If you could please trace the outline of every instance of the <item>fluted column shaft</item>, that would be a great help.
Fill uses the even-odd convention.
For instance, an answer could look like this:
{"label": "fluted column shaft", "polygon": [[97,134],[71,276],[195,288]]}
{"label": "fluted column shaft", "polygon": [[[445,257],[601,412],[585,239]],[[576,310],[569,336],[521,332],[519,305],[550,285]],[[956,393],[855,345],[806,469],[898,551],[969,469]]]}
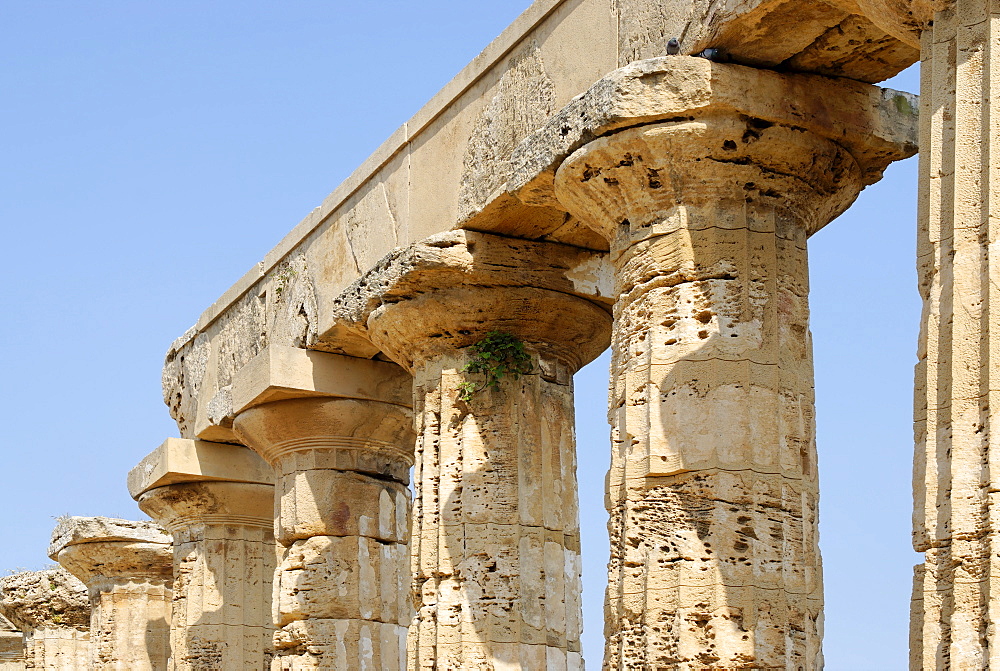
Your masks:
{"label": "fluted column shaft", "polygon": [[585,145],[563,163],[556,176],[556,193],[569,210],[609,238],[617,280],[610,408],[614,443],[607,504],[612,545],[606,619],[606,668],[729,668],[735,666],[818,669],[822,667],[822,583],[817,528],[817,485],[806,239],[847,206],[862,188],[862,171],[850,153],[834,142],[798,128],[724,111],[622,131]]}
{"label": "fluted column shaft", "polygon": [[[414,373],[414,406],[417,435],[412,549],[413,599],[418,614],[410,628],[409,669],[575,669],[582,668],[579,535],[572,383],[572,374],[604,348],[609,318],[605,309],[579,297],[527,286],[497,286],[498,277],[476,276],[477,253],[491,259],[486,265],[498,275],[523,263],[504,241],[482,236],[470,245],[460,236],[445,247],[457,256],[468,254],[463,278],[429,279],[421,291],[379,306],[366,318],[370,338],[387,356]],[[473,357],[470,348],[492,332],[513,335],[523,343],[531,359],[531,372],[516,380],[507,378],[496,388],[478,389],[463,401],[463,384],[481,385],[483,380],[463,370]],[[559,251],[553,245],[552,256],[534,268],[541,276],[545,262],[560,267]],[[491,256],[502,248],[510,257]],[[434,244],[426,252],[434,257]]]}
{"label": "fluted column shaft", "polygon": [[[407,406],[367,399],[316,397],[267,402],[239,412],[233,426],[238,435],[274,467],[276,476],[275,501],[275,529],[281,555],[275,574],[273,616],[277,629],[272,669],[401,669],[405,664],[406,627],[412,615],[406,597],[409,526],[409,470],[412,463],[411,412]],[[362,362],[370,367],[363,383],[395,389],[401,379],[395,373],[380,381],[378,367],[399,369],[391,364]],[[319,355],[333,362],[330,374],[337,375],[336,355]]]}
{"label": "fluted column shaft", "polygon": [[[166,669],[170,654],[169,639],[170,605],[171,601],[170,576],[123,575],[102,577],[87,583],[91,593],[92,612],[91,631],[93,669]],[[128,552],[128,547],[109,548],[117,557],[119,551]]]}
{"label": "fluted column shaft", "polygon": [[173,535],[173,598],[171,620],[172,669],[262,669],[270,664],[273,630],[270,608],[272,579],[275,567],[275,546],[273,534],[273,485],[229,482],[197,482],[174,484],[149,490],[138,497],[139,506]]}
{"label": "fluted column shaft", "polygon": [[54,669],[60,671],[89,671],[91,667],[91,652],[89,632],[67,627],[53,626],[37,628],[25,635],[23,669]]}
{"label": "fluted column shaft", "polygon": [[919,213],[918,258],[920,288],[924,303],[916,380],[915,412],[914,547],[925,554],[925,563],[916,567],[912,608],[911,669],[1000,669],[1000,641],[996,630],[1000,619],[1000,548],[997,492],[1000,475],[996,449],[1000,435],[993,426],[1000,404],[996,372],[1000,369],[997,344],[1000,328],[991,309],[1000,303],[1000,258],[996,246],[1000,229],[1000,114],[991,113],[1000,89],[1000,3],[996,0],[954,0],[922,34],[921,176]]}

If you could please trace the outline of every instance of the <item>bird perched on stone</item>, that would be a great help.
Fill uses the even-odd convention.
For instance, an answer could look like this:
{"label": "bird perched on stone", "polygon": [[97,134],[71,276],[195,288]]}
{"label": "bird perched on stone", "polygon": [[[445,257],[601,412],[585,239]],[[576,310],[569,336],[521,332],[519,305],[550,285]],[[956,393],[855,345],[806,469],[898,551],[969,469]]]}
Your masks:
{"label": "bird perched on stone", "polygon": [[679,40],[675,37],[671,37],[667,42],[666,47],[666,51],[667,55],[678,55],[680,52],[680,45]]}
{"label": "bird perched on stone", "polygon": [[718,62],[722,62],[722,54],[721,50],[714,48],[706,48],[694,56],[707,59],[711,61]]}

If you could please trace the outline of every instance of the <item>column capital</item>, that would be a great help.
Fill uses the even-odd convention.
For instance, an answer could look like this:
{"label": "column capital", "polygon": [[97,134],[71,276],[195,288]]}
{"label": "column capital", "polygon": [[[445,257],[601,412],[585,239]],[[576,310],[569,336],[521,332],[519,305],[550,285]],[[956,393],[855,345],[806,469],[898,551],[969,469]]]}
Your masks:
{"label": "column capital", "polygon": [[607,255],[560,244],[507,238],[469,231],[459,230],[436,235],[387,255],[372,271],[352,284],[336,301],[336,311],[341,322],[357,325],[389,357],[410,371],[431,357],[470,346],[496,330],[512,333],[532,348],[556,357],[576,370],[607,348],[610,329],[611,275],[605,261]]}
{"label": "column capital", "polygon": [[145,492],[160,487],[182,483],[227,482],[274,485],[274,476],[271,467],[250,449],[241,445],[175,438],[168,438],[129,472],[127,479],[127,486],[132,497],[136,499]]}
{"label": "column capital", "polygon": [[953,0],[837,0],[836,4],[848,4],[853,2],[865,17],[892,36],[913,47],[920,49],[920,35],[932,20],[935,12],[944,10],[953,3]]}
{"label": "column capital", "polygon": [[170,438],[146,457],[128,475],[129,492],[143,510],[173,534],[200,524],[237,524],[271,528],[273,515],[273,470],[258,454],[243,446],[204,441]]}
{"label": "column capital", "polygon": [[170,536],[160,527],[150,522],[105,518],[70,517],[61,521],[54,530],[48,553],[49,557],[60,564],[92,589],[106,580],[114,582],[132,580],[161,581],[169,585],[172,579],[172,548]]}
{"label": "column capital", "polygon": [[0,577],[0,614],[24,633],[45,627],[69,627],[84,631],[89,628],[91,610],[86,587],[80,580],[61,567],[34,572],[24,572]]}
{"label": "column capital", "polygon": [[[913,95],[847,80],[804,74],[789,74],[683,56],[671,56],[633,63],[606,76],[521,143],[512,156],[512,176],[507,188],[526,203],[562,207],[587,219],[591,227],[599,224],[581,192],[621,183],[645,184],[646,206],[654,210],[669,204],[671,198],[687,201],[697,197],[703,179],[713,181],[724,167],[736,176],[716,185],[730,184],[733,197],[780,200],[768,191],[769,178],[810,178],[795,182],[799,187],[816,191],[819,204],[835,215],[847,207],[862,187],[878,181],[889,163],[913,155],[917,149],[917,98]],[[622,149],[612,165],[588,164],[586,152],[602,147]],[[836,181],[811,165],[805,171],[799,163],[818,151],[830,160]],[[610,239],[621,220],[616,212],[610,221],[601,221],[598,230]],[[565,166],[558,187],[555,176],[560,166]],[[764,175],[740,180],[741,173]]]}
{"label": "column capital", "polygon": [[283,476],[304,465],[299,458],[293,466],[286,456],[309,454],[320,461],[311,463],[310,467],[388,475],[399,482],[408,482],[408,471],[412,463],[412,416],[411,377],[394,363],[284,347],[268,347],[234,376],[234,398],[238,416],[233,428],[247,443]]}

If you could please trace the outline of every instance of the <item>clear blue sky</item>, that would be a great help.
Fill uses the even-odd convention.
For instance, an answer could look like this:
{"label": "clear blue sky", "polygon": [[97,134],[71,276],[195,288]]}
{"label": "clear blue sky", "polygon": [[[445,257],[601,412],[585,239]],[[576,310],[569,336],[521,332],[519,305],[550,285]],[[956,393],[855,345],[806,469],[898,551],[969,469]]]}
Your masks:
{"label": "clear blue sky", "polygon": [[[183,0],[0,1],[0,209],[6,282],[0,295],[0,427],[0,569],[41,568],[54,517],[63,514],[141,517],[124,486],[125,473],[175,430],[160,395],[160,370],[165,349],[213,301],[529,4],[529,0],[380,2]],[[911,389],[919,313],[914,273],[916,160],[892,167],[884,182],[866,191],[852,210],[810,241],[822,491],[821,526],[826,578],[827,669],[905,669],[910,570],[919,557],[910,550]],[[591,669],[600,668],[602,598],[607,547],[602,487],[608,452],[605,356],[580,373],[577,383],[586,587],[585,650]],[[897,88],[917,91],[915,68],[894,82]]]}

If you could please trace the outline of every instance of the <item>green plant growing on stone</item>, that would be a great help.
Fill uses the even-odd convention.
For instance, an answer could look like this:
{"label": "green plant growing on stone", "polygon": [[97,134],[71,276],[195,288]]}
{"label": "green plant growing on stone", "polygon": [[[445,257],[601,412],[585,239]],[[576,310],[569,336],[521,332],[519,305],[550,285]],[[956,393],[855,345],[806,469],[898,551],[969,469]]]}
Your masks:
{"label": "green plant growing on stone", "polygon": [[516,381],[523,375],[530,374],[533,368],[530,354],[526,351],[523,343],[514,335],[499,331],[490,331],[484,339],[469,348],[473,358],[462,368],[462,373],[479,374],[486,376],[481,384],[471,381],[464,382],[459,385],[459,399],[466,402],[470,401],[473,395],[488,388],[498,389],[502,380],[509,378]]}
{"label": "green plant growing on stone", "polygon": [[299,274],[298,271],[290,267],[286,267],[275,276],[274,292],[276,296],[280,297],[291,280]]}

